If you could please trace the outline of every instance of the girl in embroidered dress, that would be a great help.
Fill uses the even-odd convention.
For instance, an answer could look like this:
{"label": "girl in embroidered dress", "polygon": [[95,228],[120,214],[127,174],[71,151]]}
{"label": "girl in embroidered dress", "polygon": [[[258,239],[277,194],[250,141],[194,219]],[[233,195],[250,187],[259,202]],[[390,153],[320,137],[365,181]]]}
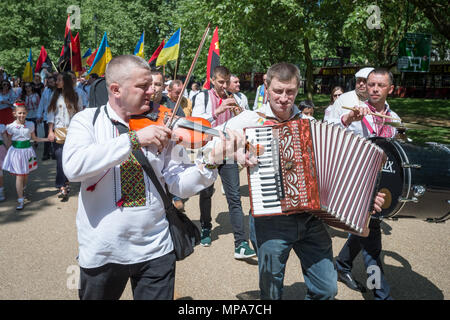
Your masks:
{"label": "girl in embroidered dress", "polygon": [[8,147],[9,149],[10,143],[9,138],[6,132],[6,125],[2,124],[0,124],[0,201],[4,201],[5,199],[3,183],[3,164],[7,151]]}
{"label": "girl in embroidered dress", "polygon": [[16,176],[16,189],[18,197],[18,205],[16,209],[19,210],[23,209],[24,203],[24,189],[27,183],[29,173],[37,168],[37,159],[36,154],[31,145],[30,140],[32,139],[36,142],[44,142],[49,140],[46,138],[38,138],[35,133],[35,127],[33,122],[26,121],[27,111],[25,104],[21,101],[17,101],[14,105],[14,116],[16,120],[6,126],[6,132],[9,137],[11,137],[11,146],[8,150],[3,165],[3,170],[8,171]]}
{"label": "girl in embroidered dress", "polygon": [[[55,129],[63,128],[67,129],[73,116],[79,111],[81,111],[83,106],[82,99],[77,94],[74,89],[73,81],[71,75],[67,73],[62,73],[57,76],[56,87],[49,105],[47,115],[47,120],[49,131],[48,138],[51,142],[55,141]],[[69,182],[63,171],[62,162],[62,154],[64,143],[64,141],[57,140],[54,146],[54,150],[57,164],[56,173],[56,180],[55,185],[59,192],[57,196],[64,201],[68,200]]]}

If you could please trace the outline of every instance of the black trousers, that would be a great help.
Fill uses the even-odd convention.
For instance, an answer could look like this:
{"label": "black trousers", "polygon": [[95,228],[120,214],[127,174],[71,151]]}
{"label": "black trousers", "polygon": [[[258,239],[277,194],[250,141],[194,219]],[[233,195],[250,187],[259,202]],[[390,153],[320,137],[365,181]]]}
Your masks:
{"label": "black trousers", "polygon": [[176,257],[174,251],[158,258],[144,262],[130,265],[115,264],[111,263],[97,268],[88,269],[84,268],[80,268],[80,281],[79,298],[82,300],[118,300],[121,296],[130,278],[134,300],[173,300],[174,296],[175,268]]}
{"label": "black trousers", "polygon": [[[368,237],[361,237],[350,233],[347,240],[336,259],[336,264],[337,270],[342,272],[351,273],[353,265],[353,261],[359,253],[362,251],[363,258],[366,270],[371,266],[377,266],[381,272],[379,275],[380,279],[379,287],[373,290],[375,299],[380,300],[391,299],[390,294],[390,288],[385,278],[382,263],[380,256],[382,249],[382,237],[381,233],[380,220],[372,218],[369,223],[370,232]],[[370,275],[368,271],[367,272],[368,276]]]}

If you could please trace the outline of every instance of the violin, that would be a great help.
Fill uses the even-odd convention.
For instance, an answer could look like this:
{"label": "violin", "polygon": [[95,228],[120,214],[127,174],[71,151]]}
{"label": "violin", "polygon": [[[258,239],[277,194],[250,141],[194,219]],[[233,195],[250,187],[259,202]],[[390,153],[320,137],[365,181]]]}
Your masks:
{"label": "violin", "polygon": [[[174,140],[177,143],[182,145],[187,148],[196,149],[204,146],[207,142],[211,140],[211,135],[216,136],[220,136],[220,133],[216,130],[211,128],[211,125],[209,121],[200,117],[180,117],[175,115],[172,125],[172,129]],[[129,123],[130,129],[135,131],[151,125],[165,126],[169,120],[173,115],[173,110],[161,105],[160,104],[158,112],[151,112],[144,114],[131,116]],[[226,132],[224,137],[227,137]]]}
{"label": "violin", "polygon": [[[175,115],[181,103],[182,95],[180,95],[173,110],[163,106],[159,106],[158,112],[152,112],[145,114],[131,116],[129,123],[130,129],[136,131],[150,125],[156,125],[165,126],[171,129],[173,133],[172,138],[175,142],[189,148],[194,149],[202,147],[211,140],[211,136],[221,137],[220,131],[212,128],[208,120],[198,117],[180,117]],[[193,70],[210,28],[210,22],[208,25],[202,37],[201,41],[188,72],[181,91],[184,92]],[[248,142],[246,142],[246,151],[259,155],[264,153],[264,146],[253,146]],[[224,138],[228,138],[227,134],[223,131]]]}
{"label": "violin", "polygon": [[[174,120],[172,126],[177,126],[172,129],[173,134],[172,136],[174,141],[178,144],[180,144],[186,148],[195,149],[203,147],[206,143],[210,141],[212,136],[220,137],[220,132],[213,128],[208,120],[200,117],[180,117],[173,114],[173,110],[161,105],[160,104],[158,112],[151,112],[144,114],[131,116],[129,123],[130,129],[135,131],[151,125],[157,125],[164,126],[173,116]],[[260,145],[253,146],[247,141],[245,146],[246,150],[259,156],[264,153],[264,147]],[[227,139],[230,136],[225,132],[221,132]]]}

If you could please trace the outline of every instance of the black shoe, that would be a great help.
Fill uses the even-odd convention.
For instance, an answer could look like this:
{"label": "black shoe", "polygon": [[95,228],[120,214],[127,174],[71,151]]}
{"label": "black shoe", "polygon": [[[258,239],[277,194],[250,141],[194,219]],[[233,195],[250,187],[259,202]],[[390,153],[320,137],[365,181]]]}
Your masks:
{"label": "black shoe", "polygon": [[42,157],[42,161],[45,161],[50,159],[50,156],[46,155]]}
{"label": "black shoe", "polygon": [[358,282],[355,280],[351,274],[346,272],[338,271],[338,281],[342,282],[343,283],[348,287],[353,290],[358,291],[363,293],[366,291],[364,287]]}

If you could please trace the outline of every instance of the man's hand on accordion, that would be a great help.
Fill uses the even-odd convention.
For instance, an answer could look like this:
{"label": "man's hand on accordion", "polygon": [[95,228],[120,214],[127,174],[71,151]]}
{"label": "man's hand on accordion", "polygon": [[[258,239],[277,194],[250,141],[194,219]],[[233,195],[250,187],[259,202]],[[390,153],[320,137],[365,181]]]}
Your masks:
{"label": "man's hand on accordion", "polygon": [[385,194],[380,192],[378,192],[375,198],[374,205],[374,211],[370,214],[375,214],[375,212],[380,212],[382,211],[382,207],[385,201]]}

